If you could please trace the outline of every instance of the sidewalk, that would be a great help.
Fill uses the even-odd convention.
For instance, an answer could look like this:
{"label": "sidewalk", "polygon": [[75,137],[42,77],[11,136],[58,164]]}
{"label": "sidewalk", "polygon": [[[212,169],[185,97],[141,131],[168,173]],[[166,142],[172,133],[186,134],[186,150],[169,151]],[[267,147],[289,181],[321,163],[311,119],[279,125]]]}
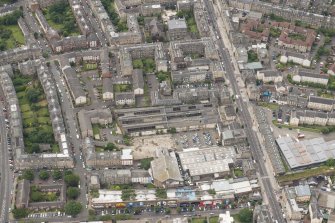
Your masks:
{"label": "sidewalk", "polygon": [[234,56],[234,52],[233,47],[231,43],[227,34],[227,31],[225,27],[226,24],[224,24],[225,22],[225,16],[222,17],[221,13],[219,12],[217,7],[214,7],[215,13],[218,19],[217,22],[221,36],[225,46],[229,52],[230,56],[231,56],[234,67],[235,74],[241,75],[240,74],[240,73],[238,65]]}

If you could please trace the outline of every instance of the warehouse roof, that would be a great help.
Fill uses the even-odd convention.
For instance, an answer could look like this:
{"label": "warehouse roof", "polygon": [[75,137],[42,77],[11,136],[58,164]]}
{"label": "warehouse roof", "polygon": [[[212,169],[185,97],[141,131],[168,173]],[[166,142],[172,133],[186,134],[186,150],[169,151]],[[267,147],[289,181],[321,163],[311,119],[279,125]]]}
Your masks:
{"label": "warehouse roof", "polygon": [[201,149],[196,148],[185,150],[177,154],[179,154],[180,161],[182,165],[184,170],[189,170],[191,176],[197,176],[217,173],[229,171],[229,164],[233,163],[233,159],[235,158],[236,154],[234,147],[211,147],[213,148]]}
{"label": "warehouse roof", "polygon": [[286,160],[292,169],[324,162],[331,158],[335,158],[335,141],[331,141],[327,142],[321,137],[308,140],[299,141],[295,141],[290,137],[283,137],[276,140],[279,147]]}

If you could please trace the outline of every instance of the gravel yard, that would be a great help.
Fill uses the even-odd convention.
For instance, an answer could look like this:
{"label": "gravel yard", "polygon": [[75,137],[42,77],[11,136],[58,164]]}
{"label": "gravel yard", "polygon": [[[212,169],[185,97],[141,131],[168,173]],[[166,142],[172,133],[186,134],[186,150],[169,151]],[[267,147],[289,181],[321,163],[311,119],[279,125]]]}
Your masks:
{"label": "gravel yard", "polygon": [[164,135],[156,135],[139,137],[135,137],[133,141],[133,155],[135,160],[137,160],[150,157],[154,157],[156,147],[157,148],[166,148],[170,149],[172,148],[176,148],[175,142],[173,139],[171,134],[166,134]]}

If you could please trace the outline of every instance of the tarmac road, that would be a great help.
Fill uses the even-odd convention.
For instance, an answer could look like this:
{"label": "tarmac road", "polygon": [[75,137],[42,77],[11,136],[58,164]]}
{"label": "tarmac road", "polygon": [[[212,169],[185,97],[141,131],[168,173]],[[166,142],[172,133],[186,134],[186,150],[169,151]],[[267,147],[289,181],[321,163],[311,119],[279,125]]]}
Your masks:
{"label": "tarmac road", "polygon": [[[281,212],[281,208],[276,198],[271,182],[269,178],[269,174],[266,167],[264,163],[263,153],[261,149],[260,144],[257,137],[255,133],[252,129],[253,125],[251,116],[248,110],[248,108],[250,105],[248,101],[244,101],[242,97],[236,97],[236,103],[239,109],[238,113],[240,116],[242,124],[244,124],[244,128],[246,131],[252,154],[254,158],[258,164],[258,172],[260,173],[262,182],[263,188],[268,199],[273,219],[279,222],[285,222]],[[232,66],[232,61],[230,57],[229,53],[225,47],[217,23],[213,22],[214,29],[219,37],[217,42],[219,46],[219,50],[221,58],[225,65],[226,73],[228,77],[232,87],[235,95],[240,95],[241,90],[238,85],[236,79],[234,70]],[[214,9],[213,2],[208,0],[204,0],[205,4],[210,16],[212,21],[217,21],[218,19],[215,13]]]}

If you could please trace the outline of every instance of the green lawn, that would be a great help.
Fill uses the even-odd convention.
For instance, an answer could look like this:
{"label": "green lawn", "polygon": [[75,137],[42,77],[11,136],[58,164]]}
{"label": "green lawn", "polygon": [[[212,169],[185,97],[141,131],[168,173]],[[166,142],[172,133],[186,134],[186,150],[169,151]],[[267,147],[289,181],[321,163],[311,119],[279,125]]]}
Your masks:
{"label": "green lawn", "polygon": [[294,40],[300,40],[305,41],[306,40],[306,36],[303,35],[298,33],[289,33],[288,37]]}
{"label": "green lawn", "polygon": [[25,97],[26,93],[25,91],[21,91],[23,92],[18,92],[17,95],[18,98],[20,99]]}
{"label": "green lawn", "polygon": [[49,117],[38,117],[37,119],[39,124],[51,124],[50,119]]}
{"label": "green lawn", "polygon": [[321,126],[293,126],[289,125],[279,124],[277,120],[275,120],[274,119],[273,124],[278,127],[280,126],[284,128],[300,129],[300,130],[312,132],[321,133],[321,130],[325,127]]}
{"label": "green lawn", "polygon": [[219,221],[219,217],[218,216],[214,216],[209,218],[209,223],[218,223]]}
{"label": "green lawn", "polygon": [[20,106],[22,104],[29,104],[29,102],[27,98],[25,97],[21,97],[23,98],[18,98]]}
{"label": "green lawn", "polygon": [[25,40],[22,32],[19,26],[17,25],[12,25],[10,26],[6,26],[6,28],[10,29],[12,32],[14,38],[18,43],[23,45],[25,42]]}
{"label": "green lawn", "polygon": [[104,148],[102,147],[100,147],[96,146],[95,149],[96,152],[104,152]]}
{"label": "green lawn", "polygon": [[59,198],[59,194],[58,194],[55,192],[43,192],[36,186],[31,186],[30,195],[30,202],[42,202],[51,201],[55,201]]}
{"label": "green lawn", "polygon": [[43,125],[39,127],[43,129],[46,131],[53,131],[52,126],[50,125]]}
{"label": "green lawn", "polygon": [[324,175],[330,175],[335,173],[335,171],[333,167],[321,166],[316,168],[311,169],[307,169],[303,171],[285,175],[279,176],[278,175],[277,179],[279,183],[289,182],[294,180],[298,180],[308,178],[313,176]]}
{"label": "green lawn", "polygon": [[328,93],[322,93],[320,96],[320,97],[333,99],[334,97],[332,94]]}
{"label": "green lawn", "polygon": [[43,117],[48,117],[49,119],[49,112],[47,107],[43,107],[36,112],[38,116]]}
{"label": "green lawn", "polygon": [[[23,128],[25,147],[28,152],[33,152],[32,147],[33,144],[46,143],[50,144],[52,148],[51,152],[59,152],[58,143],[54,141],[52,125],[51,124],[50,115],[47,107],[48,105],[44,94],[43,89],[39,81],[35,76],[33,80],[24,76],[23,76],[16,75],[13,79],[13,83],[19,97],[19,103],[21,110],[23,122]],[[26,91],[32,91],[32,89],[37,89],[38,95],[35,96],[35,101],[29,101]],[[33,107],[37,111],[32,110]]]}
{"label": "green lawn", "polygon": [[115,92],[127,92],[132,91],[132,85],[130,84],[115,84],[113,87]]}
{"label": "green lawn", "polygon": [[260,102],[259,101],[258,105],[264,107],[268,108],[272,110],[278,110],[279,106],[278,104],[274,103]]}
{"label": "green lawn", "polygon": [[20,106],[21,110],[21,112],[25,112],[30,111],[30,107],[29,104],[24,104]]}
{"label": "green lawn", "polygon": [[205,218],[200,218],[202,217],[198,218],[192,218],[192,223],[207,223],[207,219]]}
{"label": "green lawn", "polygon": [[233,217],[234,221],[234,223],[240,223],[239,219],[238,218],[238,214],[233,214],[235,215],[230,215]]}
{"label": "green lawn", "polygon": [[[18,47],[25,44],[25,42],[23,34],[21,31],[21,30],[18,25],[9,25],[7,26],[2,26],[3,29],[6,29],[11,31],[12,33],[10,38],[8,39],[2,39],[4,40],[6,44],[6,48],[9,49],[17,48]],[[0,28],[1,30],[1,26]]]}
{"label": "green lawn", "polygon": [[188,29],[191,33],[197,34],[198,32],[198,31],[195,20],[192,16],[190,19],[189,17],[186,21]]}
{"label": "green lawn", "polygon": [[50,19],[46,16],[45,16],[48,23],[53,29],[58,30],[62,30],[63,28],[63,24],[59,24],[55,23]]}
{"label": "green lawn", "polygon": [[37,103],[38,106],[43,107],[47,106],[48,104],[47,100],[45,99],[40,101]]}
{"label": "green lawn", "polygon": [[[53,13],[49,13],[49,9],[53,7],[51,6],[43,10],[43,13],[46,19],[48,24],[54,29],[58,31],[61,34],[67,33],[66,34],[65,36],[75,36],[80,35],[80,32],[75,20],[74,16],[70,7],[68,3],[64,3],[66,4],[65,9],[65,11],[62,11],[64,14],[61,13],[62,18],[62,22],[64,18],[64,22],[55,23],[51,18],[52,14]],[[67,29],[65,24],[66,22],[73,23],[74,21],[74,29],[70,30]],[[60,3],[55,3],[55,5],[57,4],[59,5],[63,5]],[[58,12],[58,16],[60,15]],[[57,12],[53,12],[56,13],[57,15]]]}
{"label": "green lawn", "polygon": [[234,173],[236,177],[243,177],[243,175],[244,175],[242,170],[238,169],[234,169]]}
{"label": "green lawn", "polygon": [[23,119],[23,125],[26,126],[30,126],[34,124],[36,120],[37,119],[31,118],[26,118],[28,119]]}
{"label": "green lawn", "polygon": [[31,127],[27,127],[29,128],[24,128],[24,132],[28,134],[34,131],[35,128]]}
{"label": "green lawn", "polygon": [[100,134],[100,126],[97,124],[93,124],[92,126],[93,130],[93,134],[95,135]]}
{"label": "green lawn", "polygon": [[84,70],[86,71],[93,70],[97,69],[98,66],[97,63],[85,63],[84,66]]}
{"label": "green lawn", "polygon": [[28,111],[22,112],[22,115],[23,119],[28,119],[33,117],[34,115],[34,113],[30,110],[26,110]]}
{"label": "green lawn", "polygon": [[52,144],[52,152],[55,153],[59,153],[60,151],[59,145],[58,144],[54,144],[53,146]]}

